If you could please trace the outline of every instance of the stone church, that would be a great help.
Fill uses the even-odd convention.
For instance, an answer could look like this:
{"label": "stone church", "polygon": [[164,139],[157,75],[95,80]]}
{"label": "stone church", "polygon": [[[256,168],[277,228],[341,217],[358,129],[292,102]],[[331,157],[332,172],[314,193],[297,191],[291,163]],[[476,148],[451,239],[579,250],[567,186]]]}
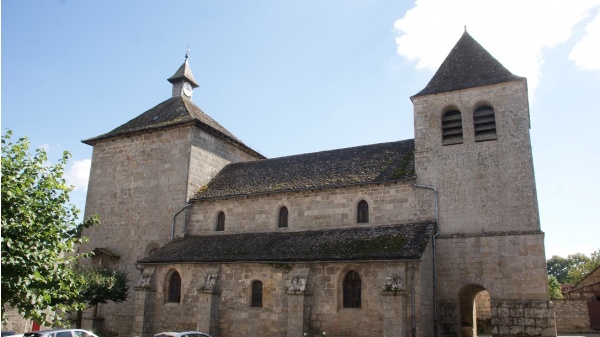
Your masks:
{"label": "stone church", "polygon": [[82,234],[90,239],[81,251],[95,251],[93,262],[100,266],[128,271],[131,280],[130,297],[124,304],[105,303],[85,314],[85,323],[106,336],[129,335],[148,337],[160,331],[202,330],[216,337],[255,336],[291,337],[304,335],[405,337],[412,336],[556,336],[553,305],[549,300],[543,234],[540,227],[529,130],[530,126],[527,80],[511,73],[465,31],[425,88],[410,98],[414,106],[414,139],[269,159],[252,149],[191,102],[193,89],[198,88],[187,59],[168,81],[173,84],[172,97],[109,132],[83,142],[94,147],[85,216],[99,214],[101,223]]}

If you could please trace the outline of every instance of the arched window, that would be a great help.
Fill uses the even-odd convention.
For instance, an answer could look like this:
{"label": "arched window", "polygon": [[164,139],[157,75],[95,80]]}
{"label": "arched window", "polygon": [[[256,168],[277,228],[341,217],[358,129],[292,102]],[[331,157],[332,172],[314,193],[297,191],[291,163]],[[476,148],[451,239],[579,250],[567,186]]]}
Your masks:
{"label": "arched window", "polygon": [[352,270],[345,275],[343,282],[343,308],[361,308],[361,280],[359,275],[356,271]]}
{"label": "arched window", "polygon": [[458,144],[463,143],[463,139],[462,120],[461,112],[457,110],[450,110],[443,115],[442,120],[442,144],[445,145]]}
{"label": "arched window", "polygon": [[263,284],[261,281],[260,281],[256,280],[252,282],[251,308],[252,307],[262,307]]}
{"label": "arched window", "polygon": [[494,109],[489,106],[481,106],[474,111],[473,120],[474,118],[474,135],[475,141],[480,141],[493,140],[497,139],[495,119]]}
{"label": "arched window", "polygon": [[219,231],[224,231],[225,223],[225,216],[224,212],[220,212],[218,215],[217,219],[217,223],[216,230]]}
{"label": "arched window", "polygon": [[287,227],[288,227],[288,209],[284,206],[282,207],[281,207],[279,212],[278,227],[282,228]]}
{"label": "arched window", "polygon": [[369,208],[368,204],[365,200],[361,200],[358,204],[357,209],[357,222],[360,223],[368,223],[369,221]]}
{"label": "arched window", "polygon": [[170,302],[179,303],[181,298],[181,279],[179,273],[175,270],[171,275],[169,279],[168,296],[168,302]]}

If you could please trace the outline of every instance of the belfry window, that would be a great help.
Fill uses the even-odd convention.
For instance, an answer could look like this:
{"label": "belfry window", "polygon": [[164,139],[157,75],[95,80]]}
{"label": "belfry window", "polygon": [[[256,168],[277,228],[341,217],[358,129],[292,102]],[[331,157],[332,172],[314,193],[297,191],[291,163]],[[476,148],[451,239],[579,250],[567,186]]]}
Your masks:
{"label": "belfry window", "polygon": [[343,282],[343,308],[361,308],[361,280],[359,275],[356,271],[352,270],[345,275]]}
{"label": "belfry window", "polygon": [[360,223],[368,223],[369,221],[369,208],[368,204],[365,200],[361,200],[358,204],[357,209],[357,222]]}
{"label": "belfry window", "polygon": [[461,112],[457,110],[450,110],[443,115],[442,120],[442,144],[445,145],[458,144],[463,143],[463,139],[462,120]]}
{"label": "belfry window", "polygon": [[216,230],[219,231],[224,231],[225,225],[225,216],[224,212],[220,212],[218,215],[217,220]]}
{"label": "belfry window", "polygon": [[481,106],[475,110],[473,117],[474,121],[474,137],[475,141],[482,141],[493,140],[497,139],[495,118],[494,109],[489,106]]}
{"label": "belfry window", "polygon": [[283,228],[288,227],[288,211],[287,207],[284,206],[280,208],[279,213],[278,226],[279,228]]}
{"label": "belfry window", "polygon": [[171,275],[169,279],[168,296],[168,302],[170,302],[179,303],[181,298],[181,279],[179,273],[175,270]]}
{"label": "belfry window", "polygon": [[263,284],[261,281],[260,281],[256,280],[252,282],[251,307],[262,307]]}

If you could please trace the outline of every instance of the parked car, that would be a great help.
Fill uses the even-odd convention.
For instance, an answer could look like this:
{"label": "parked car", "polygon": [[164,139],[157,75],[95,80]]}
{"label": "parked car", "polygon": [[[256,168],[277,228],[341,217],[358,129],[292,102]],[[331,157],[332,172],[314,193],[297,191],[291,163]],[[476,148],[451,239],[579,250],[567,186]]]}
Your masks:
{"label": "parked car", "polygon": [[163,332],[155,334],[154,337],[211,337],[211,336],[207,334],[202,332],[192,331],[187,331],[185,332]]}
{"label": "parked car", "polygon": [[14,335],[18,334],[14,331],[7,331],[9,330],[5,331],[3,331],[5,330],[1,331],[1,337],[5,337]]}
{"label": "parked car", "polygon": [[44,330],[28,332],[23,334],[23,337],[99,337],[91,332],[86,330],[80,329],[53,329],[51,330]]}

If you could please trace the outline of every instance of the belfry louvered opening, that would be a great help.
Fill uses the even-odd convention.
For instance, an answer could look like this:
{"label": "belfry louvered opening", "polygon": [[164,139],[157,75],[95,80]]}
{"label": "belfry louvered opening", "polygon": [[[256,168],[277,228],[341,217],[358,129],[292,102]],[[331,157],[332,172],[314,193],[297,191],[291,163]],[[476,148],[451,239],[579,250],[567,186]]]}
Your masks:
{"label": "belfry louvered opening", "polygon": [[481,106],[475,110],[474,115],[474,135],[475,141],[482,141],[493,140],[497,139],[496,127],[494,109],[489,106]]}
{"label": "belfry louvered opening", "polygon": [[457,110],[451,110],[446,112],[442,118],[442,144],[445,145],[458,144],[463,143],[463,139],[462,120],[461,112]]}

